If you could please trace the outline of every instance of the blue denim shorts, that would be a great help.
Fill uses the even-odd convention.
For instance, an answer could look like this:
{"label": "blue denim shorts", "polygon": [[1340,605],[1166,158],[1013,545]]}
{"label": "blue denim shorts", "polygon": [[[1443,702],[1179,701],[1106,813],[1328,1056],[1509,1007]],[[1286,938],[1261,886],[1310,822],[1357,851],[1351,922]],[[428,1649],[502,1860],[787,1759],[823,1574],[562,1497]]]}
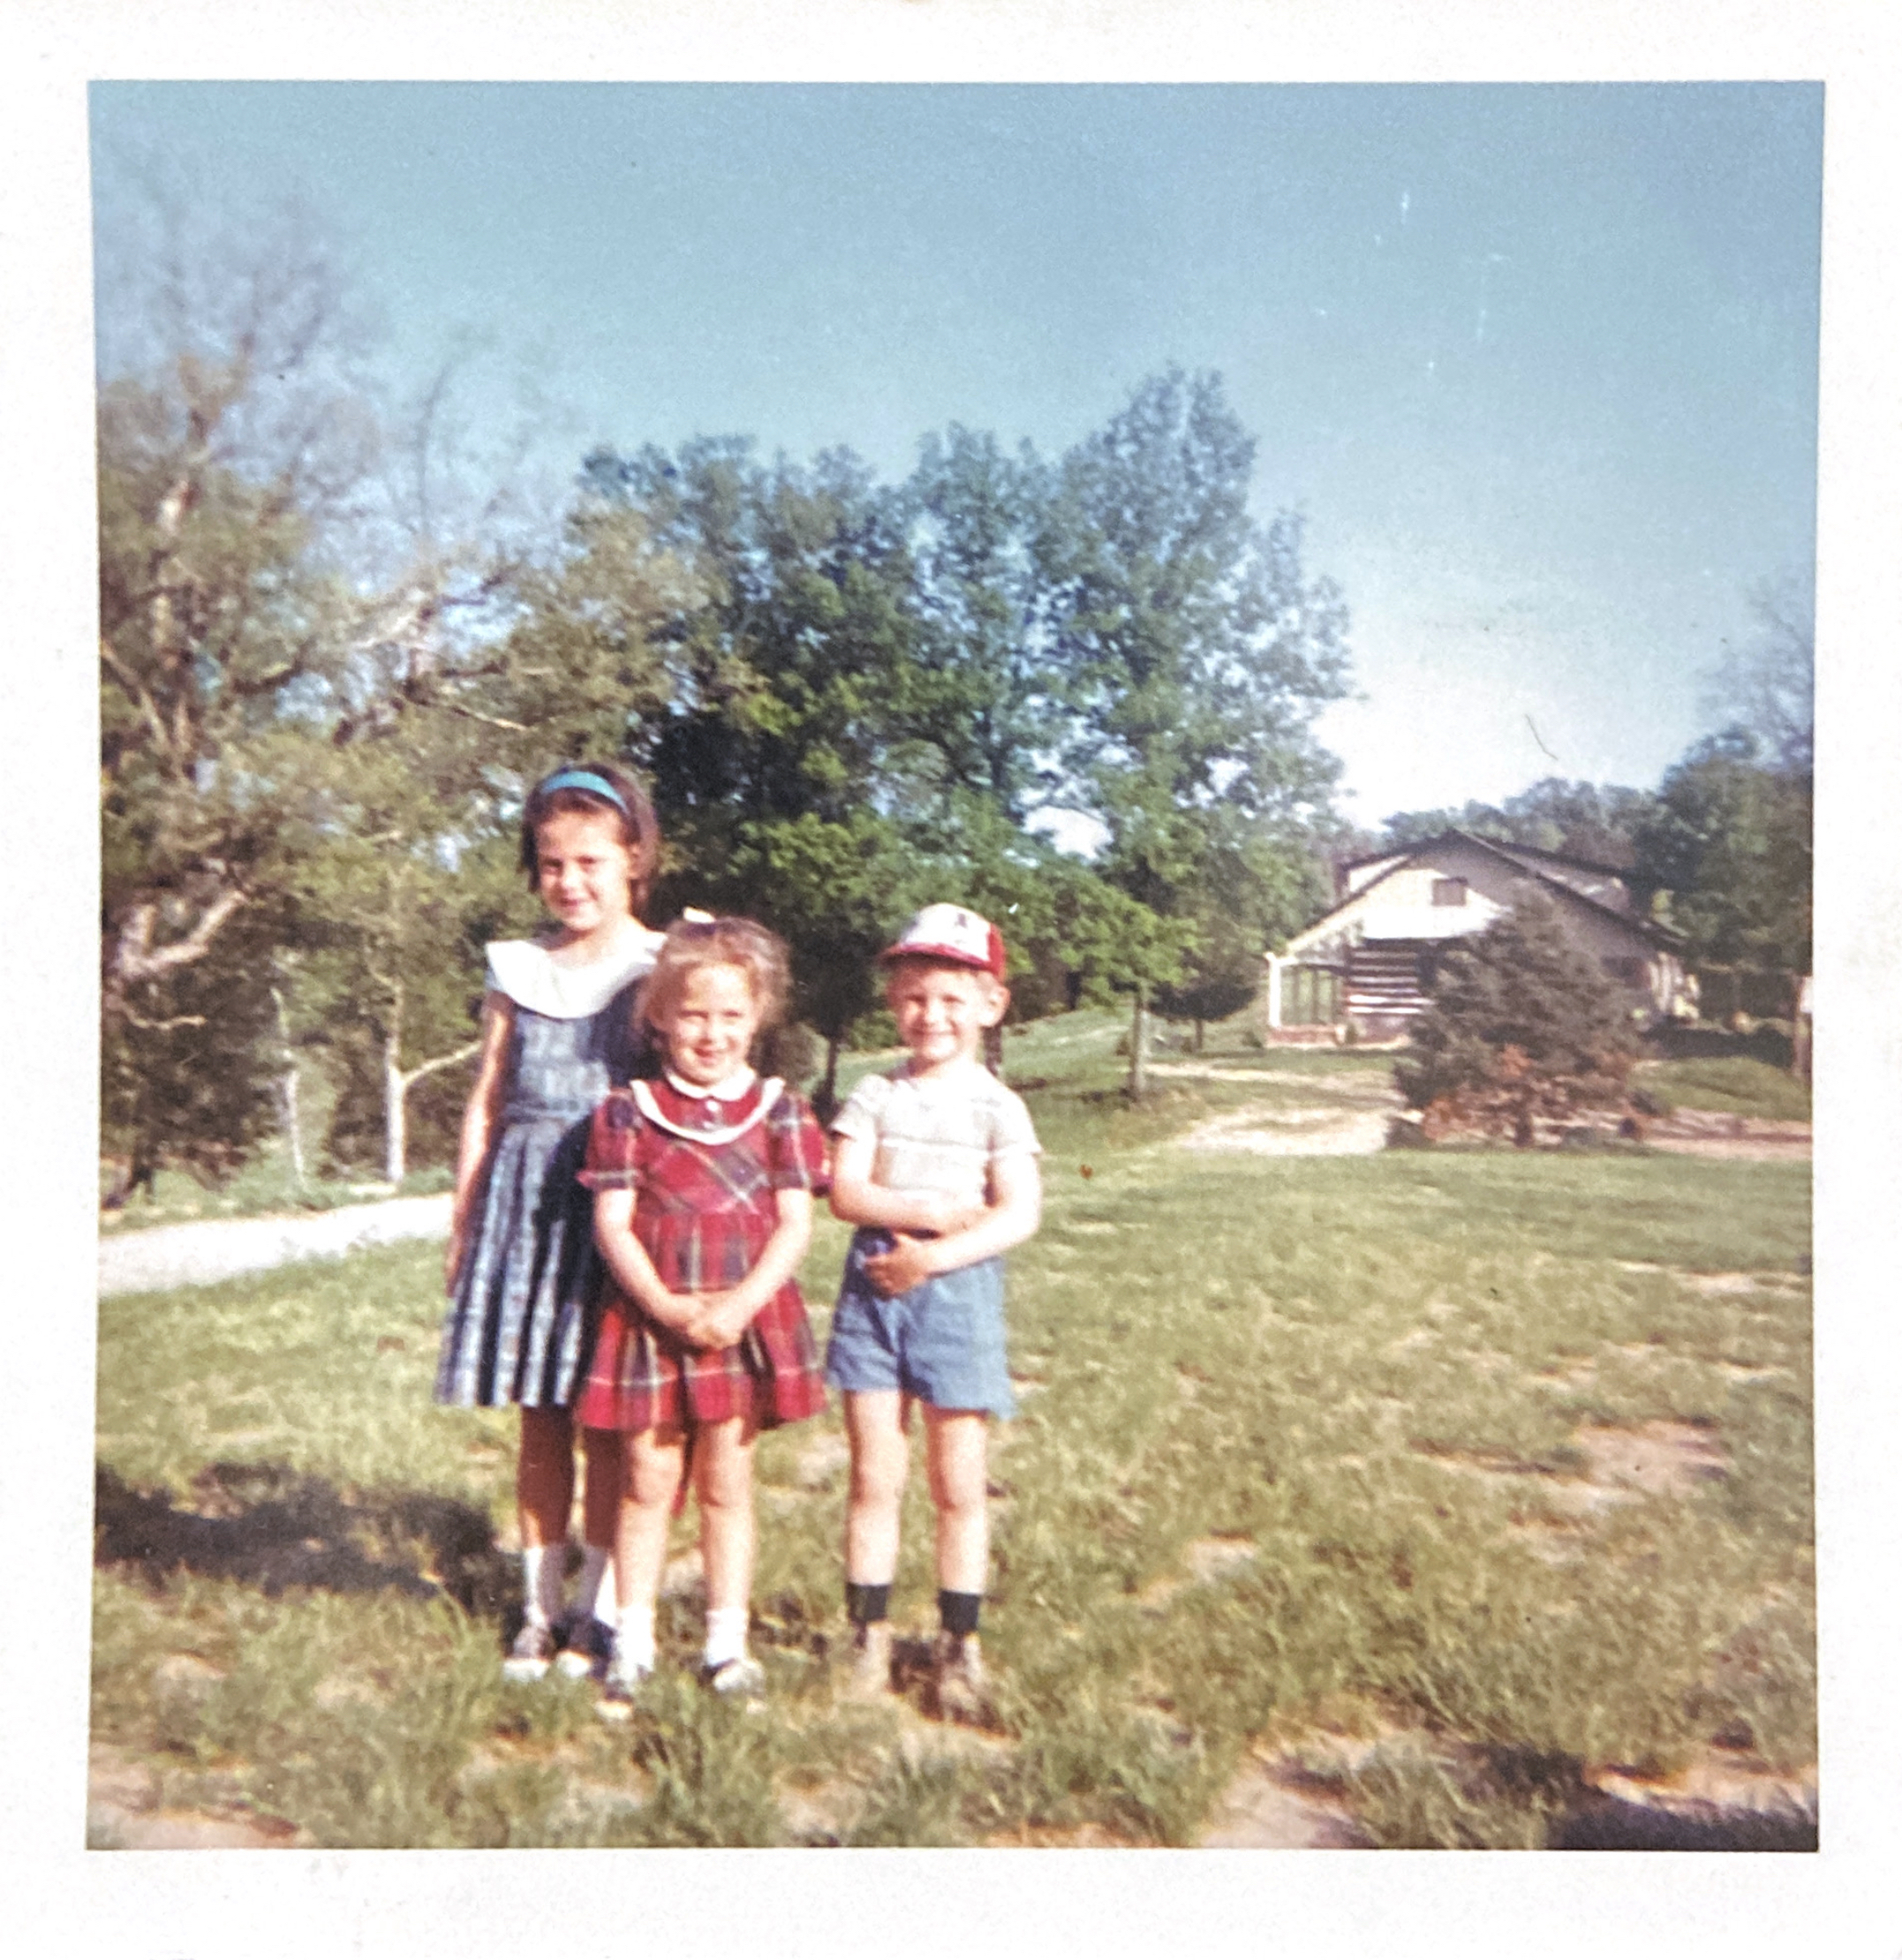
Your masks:
{"label": "blue denim shorts", "polygon": [[907,1293],[885,1300],[873,1292],[863,1271],[864,1257],[889,1249],[894,1241],[888,1232],[861,1227],[853,1238],[831,1327],[826,1361],[826,1380],[847,1392],[895,1389],[941,1409],[985,1411],[1003,1418],[1016,1413],[1006,1360],[1003,1260],[997,1256],[930,1278]]}

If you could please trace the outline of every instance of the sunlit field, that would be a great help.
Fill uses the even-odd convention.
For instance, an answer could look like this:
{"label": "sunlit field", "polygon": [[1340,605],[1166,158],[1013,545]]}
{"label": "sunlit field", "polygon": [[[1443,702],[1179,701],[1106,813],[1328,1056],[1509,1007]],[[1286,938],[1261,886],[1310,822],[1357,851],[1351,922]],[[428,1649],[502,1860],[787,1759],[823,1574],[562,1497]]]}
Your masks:
{"label": "sunlit field", "polygon": [[[1140,1109],[1121,1097],[1117,1021],[1079,1013],[1010,1036],[1006,1065],[1027,1091],[1047,1150],[1045,1228],[1012,1262],[1012,1353],[1023,1415],[995,1436],[993,1571],[984,1635],[999,1677],[1000,1724],[982,1734],[927,1720],[917,1691],[871,1710],[837,1698],[845,1457],[836,1410],[762,1442],[754,1639],[771,1690],[755,1715],[719,1705],[693,1682],[701,1617],[687,1515],[662,1613],[663,1668],[624,1728],[599,1723],[587,1685],[504,1685],[497,1668],[519,1603],[512,1534],[513,1417],[432,1407],[440,1252],[408,1245],[198,1289],[106,1300],[101,1308],[94,1766],[144,1784],[143,1811],[222,1821],[265,1843],[348,1845],[1138,1844],[1244,1842],[1268,1790],[1327,1827],[1313,1842],[1528,1847],[1595,1842],[1643,1789],[1710,1790],[1708,1843],[1813,1838],[1815,1738],[1808,1165],[1608,1151],[1413,1150],[1323,1157],[1182,1149],[1178,1139],[1211,1119],[1367,1099],[1385,1087],[1388,1058],[1342,1051],[1264,1052],[1222,1029],[1202,1057],[1172,1051]],[[920,1662],[933,1620],[929,1512],[917,1477],[894,1607],[907,1660]],[[822,1324],[846,1239],[829,1221],[818,1233],[804,1281]],[[94,1843],[131,1843],[124,1811],[99,1806]],[[1736,1811],[1744,1786],[1797,1797]]]}

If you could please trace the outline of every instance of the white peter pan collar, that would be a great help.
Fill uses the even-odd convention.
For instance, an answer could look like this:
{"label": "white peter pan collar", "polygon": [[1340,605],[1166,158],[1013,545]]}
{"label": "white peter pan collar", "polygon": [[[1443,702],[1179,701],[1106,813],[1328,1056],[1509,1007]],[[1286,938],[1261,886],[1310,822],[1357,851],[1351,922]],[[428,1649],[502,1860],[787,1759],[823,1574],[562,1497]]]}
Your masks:
{"label": "white peter pan collar", "polygon": [[[630,1094],[643,1116],[658,1127],[706,1147],[720,1147],[731,1142],[757,1125],[776,1106],[786,1087],[782,1080],[775,1077],[760,1082],[759,1099],[751,1110],[736,1122],[687,1125],[669,1118],[661,1109],[650,1082],[638,1079],[630,1085]],[[755,1079],[752,1069],[743,1070],[744,1081],[736,1095],[722,1094],[741,1079],[738,1072],[713,1089],[683,1085],[672,1071],[667,1071],[668,1086],[676,1092],[693,1098],[704,1111],[709,1104],[741,1101],[751,1091]]]}
{"label": "white peter pan collar", "polygon": [[627,984],[652,969],[662,936],[631,922],[627,931],[607,953],[583,966],[564,965],[555,961],[548,947],[532,940],[492,941],[487,946],[487,984],[524,1008],[553,1019],[578,1019],[598,1013]]}
{"label": "white peter pan collar", "polygon": [[721,1082],[711,1087],[690,1082],[670,1067],[663,1070],[668,1082],[682,1097],[695,1100],[712,1100],[722,1103],[732,1103],[739,1100],[750,1091],[757,1077],[756,1073],[749,1065],[744,1064]]}

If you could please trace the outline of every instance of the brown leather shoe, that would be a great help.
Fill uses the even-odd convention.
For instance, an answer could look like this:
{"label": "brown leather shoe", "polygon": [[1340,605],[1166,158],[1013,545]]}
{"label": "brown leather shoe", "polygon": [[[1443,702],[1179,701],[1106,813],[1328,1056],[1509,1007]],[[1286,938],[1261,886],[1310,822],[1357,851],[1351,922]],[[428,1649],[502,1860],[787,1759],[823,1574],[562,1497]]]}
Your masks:
{"label": "brown leather shoe", "polygon": [[893,1633],[890,1621],[881,1620],[855,1626],[849,1671],[843,1692],[847,1699],[856,1701],[878,1701],[888,1696],[892,1690]]}
{"label": "brown leather shoe", "polygon": [[941,1631],[937,1638],[934,1657],[935,1701],[940,1718],[978,1727],[990,1725],[995,1715],[978,1636],[975,1632],[962,1636]]}

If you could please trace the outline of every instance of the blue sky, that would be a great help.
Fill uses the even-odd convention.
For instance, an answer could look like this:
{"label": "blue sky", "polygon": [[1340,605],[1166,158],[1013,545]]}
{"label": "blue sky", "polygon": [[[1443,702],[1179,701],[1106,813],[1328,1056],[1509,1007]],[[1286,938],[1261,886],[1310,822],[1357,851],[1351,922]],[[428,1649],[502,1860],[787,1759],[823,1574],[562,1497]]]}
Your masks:
{"label": "blue sky", "polygon": [[1648,784],[1710,723],[1702,677],[1748,625],[1747,588],[1766,577],[1809,571],[1814,527],[1821,89],[1812,85],[1196,87],[113,83],[91,91],[95,195],[108,245],[143,156],[188,166],[208,210],[298,190],[330,220],[386,334],[379,358],[396,383],[415,382],[472,331],[489,348],[464,380],[464,409],[483,427],[511,424],[532,390],[539,461],[559,479],[587,447],[743,432],[799,456],[844,441],[890,476],[908,469],[921,435],[955,419],[1055,453],[1104,420],[1143,376],[1171,363],[1218,369],[1257,445],[1257,504],[1306,511],[1309,564],[1345,588],[1362,700],[1329,711],[1322,735],[1346,764],[1347,812],[1368,824],[1397,809],[1507,795],[1545,773]]}

